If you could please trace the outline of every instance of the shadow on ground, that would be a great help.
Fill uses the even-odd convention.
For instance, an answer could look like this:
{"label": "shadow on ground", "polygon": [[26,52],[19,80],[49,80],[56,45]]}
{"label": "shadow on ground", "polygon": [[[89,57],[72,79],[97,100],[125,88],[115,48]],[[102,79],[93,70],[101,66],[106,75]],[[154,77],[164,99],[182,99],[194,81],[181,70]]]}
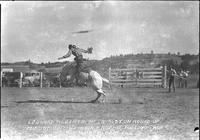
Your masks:
{"label": "shadow on ground", "polygon": [[[89,101],[56,101],[42,100],[28,100],[24,101],[15,101],[15,103],[20,103],[18,104],[23,103],[84,103],[82,104],[87,103],[85,104],[90,103],[102,103],[100,102],[94,102],[93,100]],[[112,104],[118,104],[120,103],[114,102],[109,103]],[[108,103],[107,101],[106,103]]]}

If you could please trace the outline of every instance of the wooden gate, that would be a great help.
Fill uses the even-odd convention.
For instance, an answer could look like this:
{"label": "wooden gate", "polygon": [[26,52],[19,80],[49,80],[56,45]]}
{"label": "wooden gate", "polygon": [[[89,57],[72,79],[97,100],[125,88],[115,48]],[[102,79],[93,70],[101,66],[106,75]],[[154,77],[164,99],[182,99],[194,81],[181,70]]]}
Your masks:
{"label": "wooden gate", "polygon": [[166,88],[166,66],[163,68],[147,68],[129,69],[113,69],[109,68],[109,80],[112,86],[113,85],[118,85],[122,87],[126,86],[137,87],[161,87]]}

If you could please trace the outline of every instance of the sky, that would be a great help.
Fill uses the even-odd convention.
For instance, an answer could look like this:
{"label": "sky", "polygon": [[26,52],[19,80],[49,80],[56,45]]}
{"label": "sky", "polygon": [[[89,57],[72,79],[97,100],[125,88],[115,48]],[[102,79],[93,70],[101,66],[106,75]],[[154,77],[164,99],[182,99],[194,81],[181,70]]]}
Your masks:
{"label": "sky", "polygon": [[[193,54],[198,54],[199,50],[199,5],[198,1],[112,1],[49,1],[45,2],[39,1],[13,1],[9,2],[0,2],[2,4],[1,9],[1,62],[11,62],[31,60],[33,62],[39,63],[44,62],[56,62],[58,57],[60,57],[67,53],[69,44],[74,44],[81,48],[86,49],[89,47],[93,47],[93,54],[83,54],[85,58],[101,60],[101,59],[114,55],[125,54],[150,53],[152,49],[155,53],[175,53],[179,52],[182,54],[188,53]],[[73,55],[69,58],[61,61],[73,61]]]}

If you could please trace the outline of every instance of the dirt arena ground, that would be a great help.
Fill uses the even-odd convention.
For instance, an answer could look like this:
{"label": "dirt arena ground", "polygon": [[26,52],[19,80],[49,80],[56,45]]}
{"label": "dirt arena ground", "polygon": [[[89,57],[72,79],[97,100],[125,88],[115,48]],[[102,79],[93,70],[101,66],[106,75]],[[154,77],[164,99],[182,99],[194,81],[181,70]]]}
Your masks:
{"label": "dirt arena ground", "polygon": [[64,139],[62,140],[71,139],[125,139],[138,140],[142,139],[151,140],[161,139],[178,140],[194,140],[199,139],[199,134],[193,131],[195,127],[199,126],[199,89],[179,89],[174,93],[168,93],[167,89],[157,88],[120,88],[106,89],[107,93],[107,98],[105,103],[89,103],[89,101],[95,98],[96,94],[90,88],[41,88],[1,88],[1,139],[13,139],[18,140],[29,139]]}

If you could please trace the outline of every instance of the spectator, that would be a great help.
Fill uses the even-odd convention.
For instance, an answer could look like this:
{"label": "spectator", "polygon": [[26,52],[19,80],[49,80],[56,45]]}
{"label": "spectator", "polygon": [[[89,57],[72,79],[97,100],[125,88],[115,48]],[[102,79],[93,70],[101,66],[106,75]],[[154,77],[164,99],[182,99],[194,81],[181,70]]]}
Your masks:
{"label": "spectator", "polygon": [[187,88],[187,78],[189,74],[189,71],[183,71],[183,87]]}
{"label": "spectator", "polygon": [[179,74],[178,82],[179,82],[178,86],[179,88],[183,88],[183,79],[184,81],[183,76],[183,71],[182,68]]}
{"label": "spectator", "polygon": [[170,67],[169,68],[169,72],[168,70],[169,74],[169,92],[171,92],[171,86],[173,86],[173,90],[175,93],[175,77],[176,73],[175,69],[174,69]]}

